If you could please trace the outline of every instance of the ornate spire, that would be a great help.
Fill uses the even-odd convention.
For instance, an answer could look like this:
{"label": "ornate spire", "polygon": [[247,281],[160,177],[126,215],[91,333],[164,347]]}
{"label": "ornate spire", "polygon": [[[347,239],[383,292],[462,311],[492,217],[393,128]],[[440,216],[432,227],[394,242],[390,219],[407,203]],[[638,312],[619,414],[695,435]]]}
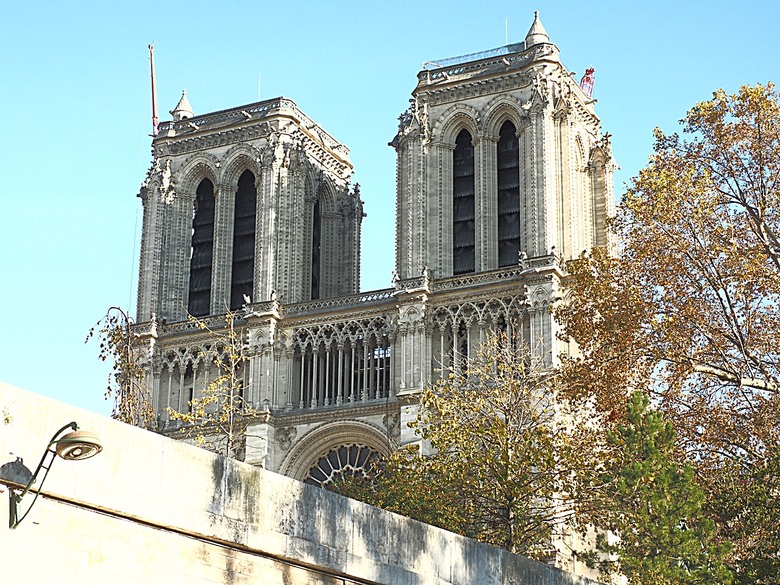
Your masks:
{"label": "ornate spire", "polygon": [[186,89],[182,91],[182,96],[174,109],[170,111],[174,121],[179,121],[188,118],[192,118],[194,114],[187,98]]}
{"label": "ornate spire", "polygon": [[531,27],[528,32],[525,39],[525,47],[528,48],[534,45],[544,43],[549,43],[550,39],[548,34],[542,24],[539,18],[538,11],[534,11],[534,20]]}

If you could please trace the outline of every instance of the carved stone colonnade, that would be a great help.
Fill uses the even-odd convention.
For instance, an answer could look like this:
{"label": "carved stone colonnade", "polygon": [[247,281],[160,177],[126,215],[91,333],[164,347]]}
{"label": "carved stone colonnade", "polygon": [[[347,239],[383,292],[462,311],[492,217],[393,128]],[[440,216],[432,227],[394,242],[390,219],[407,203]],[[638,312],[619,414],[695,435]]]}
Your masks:
{"label": "carved stone colonnade", "polygon": [[[423,386],[464,363],[491,331],[514,326],[534,353],[551,363],[561,350],[549,309],[557,297],[563,272],[557,257],[546,255],[495,271],[434,280],[427,272],[418,277],[396,281],[393,288],[350,296],[285,305],[270,300],[245,306],[237,323],[249,359],[242,371],[244,400],[262,414],[253,423],[253,434],[265,438],[247,449],[247,459],[276,471],[289,466],[288,454],[300,450],[309,435],[337,420],[348,429],[341,433],[329,433],[327,439],[295,466],[299,474],[330,449],[338,448],[350,437],[349,425],[364,438],[355,445],[386,445],[384,451],[418,440],[404,423],[415,417],[414,396]],[[181,411],[192,398],[198,398],[216,374],[213,360],[219,349],[208,333],[197,333],[197,323],[184,322],[160,325],[153,323],[138,325],[137,332],[152,341],[147,373],[160,431],[177,433],[179,423],[167,420],[167,408]],[[210,317],[207,324],[216,331],[224,322],[224,316]]]}

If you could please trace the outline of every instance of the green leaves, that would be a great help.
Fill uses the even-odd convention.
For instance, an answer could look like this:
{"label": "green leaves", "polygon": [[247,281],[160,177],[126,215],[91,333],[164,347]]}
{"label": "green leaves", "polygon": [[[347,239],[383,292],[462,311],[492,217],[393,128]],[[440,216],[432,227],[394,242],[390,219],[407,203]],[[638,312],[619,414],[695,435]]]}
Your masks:
{"label": "green leaves", "polygon": [[643,393],[634,392],[627,403],[627,420],[610,433],[608,439],[615,455],[604,473],[606,496],[602,506],[605,513],[595,525],[602,531],[597,541],[597,549],[602,555],[589,555],[590,562],[599,567],[605,576],[617,572],[626,576],[629,584],[732,583],[733,577],[723,560],[728,547],[714,545],[715,523],[703,514],[704,492],[695,482],[693,469],[690,464],[677,462],[674,458],[674,432],[670,423],[665,420],[660,412],[648,409],[649,401]]}
{"label": "green leaves", "polygon": [[225,316],[225,329],[212,329],[203,321],[192,316],[188,317],[197,327],[208,334],[214,351],[207,369],[212,376],[206,385],[198,391],[188,403],[189,411],[179,412],[169,408],[168,413],[171,419],[185,423],[181,433],[194,440],[197,445],[233,458],[243,458],[248,421],[256,412],[243,396],[245,366],[249,361],[243,332],[236,328],[237,313],[228,312]]}
{"label": "green leaves", "polygon": [[[734,95],[718,90],[711,100],[694,105],[682,122],[682,133],[668,135],[656,129],[654,152],[648,164],[632,182],[610,227],[621,243],[618,253],[599,249],[570,264],[571,279],[567,303],[555,311],[567,338],[574,338],[582,354],[564,360],[567,395],[593,398],[598,408],[625,427],[631,411],[622,405],[632,389],[645,389],[676,433],[675,459],[689,461],[703,489],[708,513],[717,523],[717,539],[733,544],[730,555],[738,581],[757,582],[774,571],[780,544],[771,531],[760,529],[757,518],[764,518],[769,526],[780,526],[780,514],[770,493],[762,489],[769,479],[757,471],[769,468],[780,446],[780,212],[780,99],[772,84],[743,87]],[[645,452],[641,470],[645,473],[657,456]],[[687,483],[688,470],[666,479]],[[648,484],[659,488],[664,476],[661,472]],[[639,496],[646,484],[633,486]],[[665,437],[652,435],[663,444]],[[737,496],[753,494],[752,500]]]}
{"label": "green leaves", "polygon": [[391,457],[366,486],[340,486],[340,492],[376,505],[534,558],[546,558],[552,551],[553,537],[565,524],[575,522],[575,508],[591,497],[587,495],[598,466],[596,455],[600,441],[596,430],[568,401],[557,398],[559,377],[543,368],[523,344],[502,335],[488,337],[476,355],[467,360],[465,369],[443,373],[442,379],[422,391],[419,416],[412,426],[427,446],[424,452],[404,450]]}

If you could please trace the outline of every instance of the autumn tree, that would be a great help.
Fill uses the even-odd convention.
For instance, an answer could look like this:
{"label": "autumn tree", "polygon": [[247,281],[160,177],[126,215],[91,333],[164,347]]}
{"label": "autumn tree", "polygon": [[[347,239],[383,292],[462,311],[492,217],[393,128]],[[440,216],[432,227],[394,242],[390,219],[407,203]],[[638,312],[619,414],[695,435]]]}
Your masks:
{"label": "autumn tree", "polygon": [[[600,248],[570,265],[569,300],[555,312],[567,335],[578,343],[582,356],[567,360],[567,387],[574,395],[593,397],[601,409],[618,417],[627,412],[623,406],[632,388],[647,389],[677,431],[678,445],[694,464],[711,501],[717,501],[719,488],[730,485],[729,475],[751,485],[758,480],[752,470],[772,465],[770,459],[780,446],[780,259],[780,104],[773,85],[743,87],[734,95],[717,90],[712,99],[695,105],[682,121],[684,137],[656,132],[654,154],[626,191],[612,227],[620,243],[615,253]],[[734,562],[739,566],[750,558],[759,535],[735,531]],[[762,543],[773,556],[780,553],[775,540]],[[780,512],[767,510],[769,523],[780,524]]]}
{"label": "autumn tree", "polygon": [[442,476],[437,473],[437,467],[430,458],[421,454],[418,446],[410,446],[394,453],[388,458],[372,462],[362,474],[343,475],[327,488],[348,497],[369,503],[374,506],[409,517],[422,522],[462,534],[466,533],[463,511],[459,504],[453,478],[449,475]]}
{"label": "autumn tree", "polygon": [[149,427],[153,420],[153,410],[151,398],[145,381],[142,361],[145,351],[142,340],[133,331],[133,321],[126,311],[119,307],[111,307],[101,319],[89,330],[86,341],[96,337],[99,341],[99,360],[112,363],[104,398],[113,402],[112,417],[123,422],[137,426]]}
{"label": "autumn tree", "polygon": [[592,565],[597,566],[605,577],[616,574],[625,576],[629,585],[650,584],[656,585],[713,584],[731,583],[732,577],[723,560],[727,547],[714,544],[715,524],[704,515],[705,494],[694,478],[694,470],[690,464],[677,462],[673,455],[675,434],[671,424],[657,411],[648,408],[649,400],[642,392],[634,392],[627,403],[626,422],[617,426],[608,436],[610,457],[603,475],[603,508],[594,525],[599,529],[597,549],[586,555]]}
{"label": "autumn tree", "polygon": [[577,502],[586,492],[583,476],[597,468],[598,437],[588,414],[576,411],[568,401],[558,399],[558,377],[518,343],[500,335],[488,337],[476,355],[464,360],[466,367],[451,372],[422,391],[419,415],[413,425],[424,445],[430,445],[432,454],[403,450],[393,456],[371,484],[341,492],[371,503],[506,549],[512,552],[542,558],[550,554],[553,540],[565,524],[574,521]]}
{"label": "autumn tree", "polygon": [[200,393],[188,401],[188,412],[179,412],[169,408],[170,419],[184,423],[181,433],[192,439],[198,445],[228,457],[243,459],[249,419],[257,414],[244,397],[244,371],[249,359],[243,332],[236,328],[236,322],[239,317],[236,312],[228,312],[224,317],[224,327],[217,328],[195,317],[188,317],[198,328],[208,333],[210,346],[214,348],[212,369],[218,374],[209,381]]}

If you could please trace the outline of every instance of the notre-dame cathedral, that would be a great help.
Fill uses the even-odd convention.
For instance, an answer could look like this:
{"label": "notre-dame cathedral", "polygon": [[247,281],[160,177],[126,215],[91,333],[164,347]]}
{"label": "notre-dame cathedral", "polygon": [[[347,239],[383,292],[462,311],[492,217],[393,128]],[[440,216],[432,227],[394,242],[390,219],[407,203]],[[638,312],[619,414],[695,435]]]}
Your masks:
{"label": "notre-dame cathedral", "polygon": [[390,289],[359,291],[361,225],[365,207],[357,187],[351,185],[352,166],[347,149],[285,97],[195,116],[185,95],[153,139],[153,163],[140,192],[144,208],[136,332],[150,343],[146,374],[160,431],[176,436],[182,423],[169,419],[169,409],[184,412],[214,376],[214,343],[187,315],[218,327],[227,311],[236,311],[249,360],[243,366],[242,396],[255,411],[243,453],[246,461],[319,486],[346,470],[359,469],[369,458],[418,440],[406,423],[415,416],[416,395],[423,386],[465,361],[490,331],[513,326],[539,357],[552,363],[569,348],[558,337],[548,308],[563,294],[564,262],[607,240],[606,219],[614,208],[613,163],[608,134],[602,134],[593,100],[561,63],[559,52],[536,17],[524,41],[484,52],[427,63],[417,75],[418,82],[391,145],[397,152],[395,266]]}

